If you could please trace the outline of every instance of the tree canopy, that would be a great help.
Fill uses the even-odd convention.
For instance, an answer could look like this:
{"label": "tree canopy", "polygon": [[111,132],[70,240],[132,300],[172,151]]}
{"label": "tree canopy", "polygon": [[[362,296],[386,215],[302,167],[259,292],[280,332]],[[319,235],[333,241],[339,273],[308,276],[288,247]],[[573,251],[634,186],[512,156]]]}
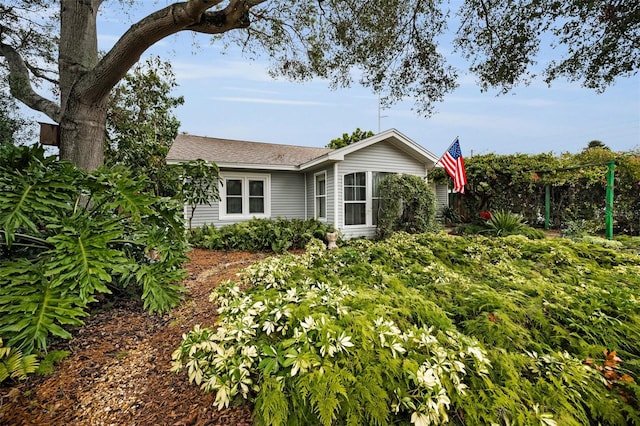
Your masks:
{"label": "tree canopy", "polygon": [[348,133],[343,133],[342,137],[331,140],[326,146],[333,149],[338,149],[367,138],[372,136],[375,134],[371,131],[363,131],[359,128],[355,129],[350,136]]}
{"label": "tree canopy", "polygon": [[107,139],[105,149],[105,161],[107,165],[123,164],[138,174],[149,178],[150,188],[156,195],[169,196],[175,195],[176,189],[171,187],[176,179],[167,179],[169,167],[166,163],[166,156],[178,132],[180,123],[173,113],[174,109],[184,103],[184,98],[171,96],[171,91],[177,86],[170,63],[161,61],[157,56],[146,60],[144,64],[136,65],[113,90],[110,99],[107,118]]}
{"label": "tree canopy", "polygon": [[15,142],[16,136],[19,132],[25,129],[26,123],[23,117],[20,116],[15,113],[16,107],[15,100],[10,97],[6,96],[0,91],[0,144]]}
{"label": "tree canopy", "polygon": [[[12,96],[61,125],[61,156],[87,169],[94,169],[103,163],[103,136],[109,93],[148,48],[167,36],[183,31],[208,34],[228,45],[239,44],[248,56],[265,55],[272,59],[272,74],[300,81],[316,77],[326,78],[333,87],[342,87],[357,82],[380,94],[384,106],[408,97],[414,98],[416,112],[428,115],[433,111],[433,106],[455,87],[457,74],[442,52],[452,47],[439,45],[448,31],[454,32],[453,47],[467,57],[471,71],[478,75],[480,87],[507,90],[541,76],[547,83],[562,77],[578,81],[587,87],[603,90],[618,78],[635,75],[640,67],[640,3],[630,0],[599,2],[580,0],[516,0],[508,2],[469,0],[461,3],[389,0],[323,0],[304,2],[288,0],[232,0],[192,1],[169,4],[134,23],[102,57],[98,55],[96,17],[104,0],[71,1],[1,0],[0,5],[0,77],[10,84]],[[543,43],[550,43],[554,57],[539,58]],[[121,1],[125,9],[131,2]]]}

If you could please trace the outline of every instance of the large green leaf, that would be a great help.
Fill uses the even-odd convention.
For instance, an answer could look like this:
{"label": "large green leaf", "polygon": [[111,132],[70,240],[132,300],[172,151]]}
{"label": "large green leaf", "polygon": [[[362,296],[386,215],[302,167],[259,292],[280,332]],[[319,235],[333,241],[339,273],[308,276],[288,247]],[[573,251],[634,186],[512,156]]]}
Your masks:
{"label": "large green leaf", "polygon": [[119,274],[125,271],[124,267],[130,260],[126,258],[121,250],[109,248],[122,236],[122,228],[117,218],[113,218],[106,220],[95,220],[86,211],[64,220],[57,234],[48,238],[47,242],[56,247],[42,254],[47,258],[47,269],[44,275],[51,280],[52,287],[60,287],[65,289],[78,291],[81,298],[85,303],[93,301],[92,295],[96,292],[111,293],[106,284],[111,283],[113,274]]}
{"label": "large green leaf", "polygon": [[156,198],[147,192],[144,192],[148,182],[144,176],[133,176],[132,171],[120,166],[116,166],[109,169],[103,168],[95,172],[88,178],[87,182],[88,188],[91,192],[94,205],[92,209],[103,212],[110,210],[116,212],[123,217],[129,217],[138,222],[145,216],[153,212],[152,205]]}
{"label": "large green leaf", "polygon": [[20,259],[16,261],[6,261],[0,265],[0,335],[8,337],[8,345],[16,347],[29,354],[34,348],[46,350],[49,335],[67,339],[71,338],[71,334],[61,326],[65,325],[80,325],[84,322],[79,318],[86,316],[86,303],[76,294],[61,286],[54,286],[51,280],[45,276],[46,266],[43,262],[32,262],[26,259]]}
{"label": "large green leaf", "polygon": [[57,221],[58,217],[66,215],[72,210],[75,198],[76,189],[72,177],[66,181],[62,181],[63,176],[57,173],[46,172],[30,176],[21,174],[15,171],[12,173],[0,168],[0,227],[4,232],[7,246],[11,247],[15,239],[15,232],[22,228],[29,232],[39,233],[40,229],[46,227],[48,223]]}

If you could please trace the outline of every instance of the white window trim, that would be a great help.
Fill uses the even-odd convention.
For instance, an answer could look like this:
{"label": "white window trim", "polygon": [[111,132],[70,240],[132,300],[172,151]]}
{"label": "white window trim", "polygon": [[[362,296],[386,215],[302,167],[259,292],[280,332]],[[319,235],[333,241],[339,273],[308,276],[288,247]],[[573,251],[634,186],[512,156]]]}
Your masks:
{"label": "white window trim", "polygon": [[[220,192],[219,220],[244,220],[254,218],[271,218],[271,195],[270,174],[261,174],[249,173],[249,174],[234,172],[225,172],[220,174],[221,179],[219,188]],[[228,179],[233,179],[242,180],[242,188],[243,210],[243,214],[226,214],[226,188],[224,183]],[[249,180],[260,180],[264,181],[264,213],[258,214],[253,214],[249,213]]]}
{"label": "white window trim", "polygon": [[[359,170],[343,174],[341,182],[342,206],[342,222],[345,229],[369,228],[372,227],[371,222],[371,205],[372,207],[371,198],[371,172]],[[346,221],[345,206],[348,204],[359,204],[363,201],[345,201],[345,176],[349,174],[365,173],[365,185],[366,193],[364,202],[365,204],[365,224],[346,225]]]}
{"label": "white window trim", "polygon": [[[314,174],[314,212],[313,214],[314,218],[320,221],[325,222],[327,221],[328,202],[328,192],[327,175],[326,171],[322,171]],[[316,217],[317,211],[317,203],[318,197],[324,197],[325,201],[325,216]],[[316,191],[317,191],[317,180],[319,176],[323,176],[325,184],[325,194],[319,196]]]}
{"label": "white window trim", "polygon": [[[377,225],[373,224],[373,173],[385,173],[396,174],[396,172],[387,172],[378,170],[368,171],[357,170],[342,174],[341,190],[342,198],[342,221],[344,228],[352,231],[356,231],[359,229],[368,229],[377,227]],[[345,176],[353,173],[365,173],[366,177],[366,191],[365,210],[366,224],[346,225],[345,208],[344,206],[348,203],[345,199],[344,188],[344,184]]]}

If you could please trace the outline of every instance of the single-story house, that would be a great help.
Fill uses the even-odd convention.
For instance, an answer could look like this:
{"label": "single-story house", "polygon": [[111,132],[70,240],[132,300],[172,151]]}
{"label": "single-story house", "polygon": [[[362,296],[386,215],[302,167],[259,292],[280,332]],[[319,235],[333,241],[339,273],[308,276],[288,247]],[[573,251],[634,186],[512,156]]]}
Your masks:
{"label": "single-story house", "polygon": [[[387,174],[410,174],[428,178],[428,174],[436,165],[438,157],[393,128],[339,149],[319,148],[222,139],[181,134],[175,140],[167,156],[167,163],[174,164],[199,159],[216,163],[220,171],[220,200],[209,205],[197,206],[192,219],[193,228],[208,223],[217,227],[256,218],[317,219],[334,225],[346,238],[375,236],[377,217],[377,184]],[[448,191],[446,185],[433,185],[439,207],[448,205]],[[185,218],[190,214],[190,207],[185,205]]]}

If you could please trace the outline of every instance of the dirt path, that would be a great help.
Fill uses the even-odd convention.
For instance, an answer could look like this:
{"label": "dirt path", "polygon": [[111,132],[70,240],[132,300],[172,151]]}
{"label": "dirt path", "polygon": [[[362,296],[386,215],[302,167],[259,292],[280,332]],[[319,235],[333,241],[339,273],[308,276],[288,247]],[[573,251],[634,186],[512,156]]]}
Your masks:
{"label": "dirt path", "polygon": [[148,315],[138,302],[120,301],[113,307],[90,317],[84,326],[74,331],[74,340],[60,344],[57,348],[71,351],[70,355],[56,367],[55,373],[45,377],[36,377],[26,383],[11,387],[7,385],[0,387],[0,425],[172,425],[176,426],[199,425],[248,425],[252,423],[250,409],[244,406],[218,411],[212,408],[213,396],[203,394],[197,386],[189,384],[184,374],[176,374],[169,371],[171,354],[180,342],[181,336],[195,324],[212,325],[216,316],[214,306],[208,301],[209,292],[221,281],[234,278],[238,270],[265,256],[264,254],[194,250],[189,255],[191,259],[187,266],[189,275],[184,284],[190,291],[182,305],[164,316]]}

